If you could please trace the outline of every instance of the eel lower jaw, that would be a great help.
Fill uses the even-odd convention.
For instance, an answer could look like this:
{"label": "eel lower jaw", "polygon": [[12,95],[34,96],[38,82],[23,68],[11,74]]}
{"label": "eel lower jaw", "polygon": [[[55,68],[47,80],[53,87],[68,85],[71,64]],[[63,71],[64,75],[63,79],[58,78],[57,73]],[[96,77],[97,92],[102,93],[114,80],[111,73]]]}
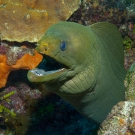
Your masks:
{"label": "eel lower jaw", "polygon": [[63,76],[64,76],[65,72],[66,74],[67,69],[64,68],[56,70],[48,71],[46,71],[42,69],[35,68],[35,69],[28,71],[28,72],[27,76],[29,81],[34,82],[50,82],[58,80]]}
{"label": "eel lower jaw", "polygon": [[60,80],[64,78],[70,69],[70,68],[62,64],[53,58],[49,56],[45,55],[43,55],[43,59],[41,63],[38,64],[40,65],[36,66],[38,67],[32,70],[29,70],[27,76],[30,82],[51,82]]}

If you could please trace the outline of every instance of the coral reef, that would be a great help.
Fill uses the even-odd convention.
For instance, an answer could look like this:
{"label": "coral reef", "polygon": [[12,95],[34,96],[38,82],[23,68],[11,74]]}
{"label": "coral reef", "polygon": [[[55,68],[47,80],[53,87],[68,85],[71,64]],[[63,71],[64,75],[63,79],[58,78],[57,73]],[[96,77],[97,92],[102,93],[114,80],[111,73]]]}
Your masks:
{"label": "coral reef", "polygon": [[[11,86],[7,88],[4,89],[3,92],[0,93],[0,100],[1,104],[0,105],[0,134],[3,135],[15,134],[16,135],[24,135],[27,131],[31,119],[30,118],[31,114],[33,113],[35,108],[34,107],[38,101],[39,100],[36,100],[41,98],[41,92],[37,89],[33,89],[31,88],[27,85],[23,83],[19,83],[15,85],[17,86]],[[6,128],[2,128],[1,126],[3,126]]]}
{"label": "coral reef", "polygon": [[[8,84],[10,85],[6,88],[1,90],[0,95],[0,102],[3,104],[0,104],[0,134],[4,134],[6,132],[7,135],[12,135],[16,134],[19,135],[23,135],[26,133],[29,126],[31,124],[30,119],[35,126],[30,128],[32,129],[28,131],[28,135],[40,135],[47,134],[52,135],[67,134],[87,134],[92,135],[90,128],[94,125],[89,122],[84,120],[74,109],[61,99],[56,97],[53,95],[45,100],[41,99],[41,104],[34,105],[34,108],[32,102],[39,102],[27,94],[22,94],[25,90],[29,89],[29,93],[35,92],[32,88],[28,88],[26,84],[21,83],[18,85],[17,84],[16,79],[9,79]],[[0,0],[0,16],[1,20],[0,29],[1,32],[0,37],[3,39],[11,41],[19,41],[19,42],[27,40],[27,41],[34,42],[38,41],[46,29],[51,25],[56,22],[61,20],[65,20],[78,8],[79,0],[73,1],[59,0],[47,0],[47,6],[43,7],[42,4],[43,0],[11,0]],[[128,71],[131,64],[135,61],[134,42],[135,19],[134,0],[85,0],[85,4],[82,4],[78,10],[72,15],[68,21],[72,21],[87,25],[97,22],[102,21],[108,21],[113,23],[117,25],[122,34],[125,48],[125,66]],[[101,134],[105,133],[108,134],[118,134],[119,131],[121,131],[131,135],[135,134],[134,131],[134,102],[130,101],[126,101],[121,103],[114,108],[113,109],[115,113],[109,115],[108,117],[109,119],[104,122],[99,132]],[[28,49],[24,47],[10,47],[3,43],[0,47],[0,54],[1,59],[6,59],[4,63],[10,66],[16,65],[17,61],[26,53],[30,54],[34,53],[33,49]],[[131,74],[126,85],[130,89],[126,93],[126,99],[134,99],[134,91],[133,89],[134,85],[132,79],[135,77],[131,69]],[[19,73],[17,67],[15,73],[21,76],[20,71]],[[24,63],[27,65],[28,58],[26,58]],[[124,107],[129,109],[129,111],[123,112],[125,111]],[[42,124],[37,122],[42,118]],[[18,86],[21,84],[24,89]],[[22,82],[25,80],[24,78],[20,81]],[[114,127],[112,131],[110,126]],[[44,101],[45,105],[41,106]],[[58,3],[54,5],[54,1]],[[75,2],[75,4],[71,4],[71,2]],[[132,85],[127,83],[132,82]],[[26,79],[26,74],[23,74],[25,77]],[[12,86],[13,84],[17,85],[17,86]],[[18,102],[17,105],[13,103]],[[6,58],[2,57],[6,55]],[[35,110],[36,114],[33,114]],[[12,51],[15,49],[17,51]],[[15,78],[18,79],[16,75]],[[38,107],[40,109],[37,111]],[[12,74],[12,78],[14,77]],[[2,75],[2,79],[4,78]],[[11,73],[13,72],[14,68]],[[54,98],[55,100],[51,99]],[[129,120],[132,119],[133,121]]]}
{"label": "coral reef", "polygon": [[126,90],[125,95],[125,99],[128,100],[135,100],[135,63],[133,63],[129,69],[128,71],[124,82],[127,89]]}
{"label": "coral reef", "polygon": [[121,24],[119,28],[120,31],[122,35],[123,39],[124,48],[125,56],[125,68],[128,70],[131,65],[135,60],[135,48],[134,50],[135,46],[135,9],[134,11],[135,5],[135,1],[128,1],[126,0],[122,1],[124,3],[129,6],[126,8],[127,14],[125,18]]}
{"label": "coral reef", "polygon": [[129,68],[135,60],[135,21],[134,23],[130,21],[120,26],[119,30],[120,30],[123,37],[124,52],[125,58],[125,67],[127,71]]}
{"label": "coral reef", "polygon": [[22,46],[23,47],[17,47],[15,46],[11,47],[6,44],[1,44],[0,49],[0,81],[1,79],[0,84],[0,88],[5,86],[5,85],[7,81],[8,76],[11,71],[21,69],[27,69],[27,70],[35,68],[39,63],[42,59],[42,55],[41,55],[37,52],[32,49],[29,49]]}
{"label": "coral reef", "polygon": [[135,50],[133,47],[132,49],[130,48],[125,50],[124,51],[124,65],[126,70],[128,70],[132,64],[135,60]]}
{"label": "coral reef", "polygon": [[3,40],[14,41],[23,42],[21,41],[37,42],[41,37],[49,26],[59,21],[63,21],[69,18],[72,13],[77,9],[80,3],[80,0],[73,0],[75,1],[69,0],[21,0],[11,0],[13,1],[7,0],[3,0],[1,1],[0,2],[0,21],[1,19],[0,27],[1,39]]}
{"label": "coral reef", "polygon": [[69,19],[69,21],[72,21],[80,23],[84,25],[88,25],[92,24],[96,22],[101,22],[105,21],[110,22],[117,25],[117,26],[121,26],[119,25],[121,24],[123,19],[127,17],[126,16],[127,14],[125,9],[126,9],[124,5],[119,3],[120,2],[117,2],[113,0],[109,1],[103,0],[86,0],[84,4],[80,6],[80,7]]}
{"label": "coral reef", "polygon": [[135,102],[133,101],[123,101],[125,102],[120,102],[116,105],[114,106],[104,122],[101,125],[101,127],[99,131],[98,130],[98,135],[134,135],[135,133]]}

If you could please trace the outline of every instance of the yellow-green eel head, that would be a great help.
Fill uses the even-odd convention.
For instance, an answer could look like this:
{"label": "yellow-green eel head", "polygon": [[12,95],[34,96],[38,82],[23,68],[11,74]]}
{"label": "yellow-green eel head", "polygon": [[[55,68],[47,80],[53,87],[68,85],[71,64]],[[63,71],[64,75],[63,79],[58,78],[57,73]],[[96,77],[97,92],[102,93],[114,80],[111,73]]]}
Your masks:
{"label": "yellow-green eel head", "polygon": [[124,100],[124,96],[125,88],[123,83],[126,73],[124,66],[124,58],[122,40],[121,36],[117,28],[112,24],[106,22],[98,23],[88,26],[83,26],[79,24],[71,22],[61,22],[51,26],[46,32],[42,38],[37,44],[38,45],[36,49],[39,53],[43,54],[44,58],[37,68],[29,71],[27,76],[30,82],[39,82],[45,85],[46,89],[57,94],[62,98],[68,102],[79,112],[83,115],[97,122],[101,123],[105,119],[107,115],[110,111],[113,106],[120,101]]}

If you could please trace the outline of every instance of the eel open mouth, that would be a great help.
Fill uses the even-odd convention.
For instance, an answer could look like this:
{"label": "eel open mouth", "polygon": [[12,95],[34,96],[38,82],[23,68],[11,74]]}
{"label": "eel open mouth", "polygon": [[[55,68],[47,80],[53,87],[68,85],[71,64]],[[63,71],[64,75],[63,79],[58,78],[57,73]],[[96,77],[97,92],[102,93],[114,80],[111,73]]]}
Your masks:
{"label": "eel open mouth", "polygon": [[43,57],[43,59],[40,63],[35,69],[31,70],[29,70],[28,75],[28,79],[33,82],[40,82],[47,81],[51,81],[55,79],[57,79],[57,78],[60,74],[61,73],[68,69],[68,67],[62,64],[49,56],[44,54]]}
{"label": "eel open mouth", "polygon": [[54,72],[63,68],[67,68],[67,67],[54,59],[49,56],[45,55],[43,55],[43,59],[37,67],[39,69],[43,69],[47,72],[50,71],[54,71]]}

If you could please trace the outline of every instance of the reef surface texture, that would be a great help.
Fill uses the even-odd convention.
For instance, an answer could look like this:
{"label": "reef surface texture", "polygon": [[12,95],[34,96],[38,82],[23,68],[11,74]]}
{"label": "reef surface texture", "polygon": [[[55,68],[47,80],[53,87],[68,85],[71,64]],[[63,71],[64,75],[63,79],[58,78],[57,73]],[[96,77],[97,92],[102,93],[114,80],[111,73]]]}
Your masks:
{"label": "reef surface texture", "polygon": [[69,18],[72,13],[79,7],[80,1],[81,0],[73,0],[75,1],[69,0],[11,0],[0,0],[0,21],[1,19],[0,26],[0,31],[1,35],[0,35],[2,40],[14,41],[23,42],[21,41],[37,42],[41,37],[49,26],[59,21],[63,21]]}

